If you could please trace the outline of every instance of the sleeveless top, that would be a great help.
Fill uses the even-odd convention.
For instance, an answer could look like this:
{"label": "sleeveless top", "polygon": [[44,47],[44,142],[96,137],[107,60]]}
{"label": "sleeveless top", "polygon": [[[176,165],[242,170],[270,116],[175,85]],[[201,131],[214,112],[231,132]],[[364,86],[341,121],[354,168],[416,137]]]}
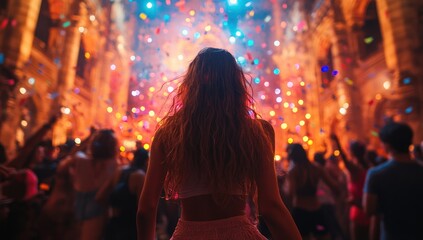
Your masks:
{"label": "sleeveless top", "polygon": [[[317,189],[319,180],[316,174],[314,166],[310,165],[311,166],[306,166],[305,172],[306,171],[304,178],[306,178],[304,184],[300,186],[297,186],[295,191],[297,195],[298,196],[305,197],[309,197],[316,196],[317,194]],[[304,166],[300,166],[298,167],[302,167]]]}
{"label": "sleeveless top", "polygon": [[135,221],[135,218],[137,210],[138,199],[137,195],[132,193],[129,188],[129,178],[131,174],[138,170],[133,168],[126,168],[128,169],[123,169],[120,178],[118,182],[114,188],[110,196],[110,206],[119,210],[119,217],[129,217]]}

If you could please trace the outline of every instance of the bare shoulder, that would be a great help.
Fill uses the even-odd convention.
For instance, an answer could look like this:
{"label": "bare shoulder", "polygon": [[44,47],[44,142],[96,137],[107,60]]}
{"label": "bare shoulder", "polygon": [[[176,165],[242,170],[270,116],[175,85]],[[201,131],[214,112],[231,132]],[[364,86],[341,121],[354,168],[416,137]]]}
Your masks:
{"label": "bare shoulder", "polygon": [[[164,143],[167,141],[163,140],[166,138],[166,129],[162,126],[156,130],[156,131],[154,135],[153,143],[154,143],[153,145],[155,149],[160,149],[158,150],[163,151],[166,144]],[[153,151],[153,150],[154,149],[150,150]]]}
{"label": "bare shoulder", "polygon": [[274,136],[275,134],[274,130],[271,124],[267,121],[263,119],[257,119],[257,121],[262,127],[265,132],[270,136]]}

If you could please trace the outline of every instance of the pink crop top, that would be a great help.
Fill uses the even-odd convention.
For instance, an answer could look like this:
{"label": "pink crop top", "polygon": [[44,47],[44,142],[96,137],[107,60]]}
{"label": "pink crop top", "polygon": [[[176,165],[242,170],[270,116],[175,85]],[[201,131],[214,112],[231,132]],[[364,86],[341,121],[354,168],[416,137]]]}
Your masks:
{"label": "pink crop top", "polygon": [[[202,181],[198,179],[195,176],[191,175],[189,177],[185,179],[181,185],[178,193],[178,197],[181,199],[187,198],[195,196],[212,194],[212,191],[206,181]],[[233,195],[244,195],[243,191],[240,188],[233,191]]]}

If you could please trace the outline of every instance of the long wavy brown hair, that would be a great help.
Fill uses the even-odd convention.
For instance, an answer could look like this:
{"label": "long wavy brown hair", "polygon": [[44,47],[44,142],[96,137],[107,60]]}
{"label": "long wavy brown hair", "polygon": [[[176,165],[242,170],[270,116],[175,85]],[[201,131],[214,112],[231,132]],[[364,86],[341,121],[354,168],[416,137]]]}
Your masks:
{"label": "long wavy brown hair", "polygon": [[168,113],[163,119],[156,135],[164,145],[167,155],[164,163],[168,170],[165,182],[165,188],[169,197],[174,197],[185,177],[194,174],[199,180],[208,182],[214,196],[226,196],[234,193],[234,189],[242,189],[244,194],[255,194],[255,181],[259,167],[258,161],[273,159],[272,145],[259,122],[253,120],[259,117],[254,110],[250,84],[234,57],[226,50],[214,48],[202,49],[191,63],[178,89]]}

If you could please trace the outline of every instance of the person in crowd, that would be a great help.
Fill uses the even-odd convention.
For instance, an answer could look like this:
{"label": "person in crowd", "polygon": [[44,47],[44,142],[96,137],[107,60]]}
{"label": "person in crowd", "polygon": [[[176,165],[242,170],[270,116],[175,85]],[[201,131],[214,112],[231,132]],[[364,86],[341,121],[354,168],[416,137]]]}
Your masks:
{"label": "person in crowd", "polygon": [[147,150],[139,148],[135,153],[134,157],[129,167],[124,167],[118,170],[115,176],[112,180],[110,186],[108,186],[99,198],[105,200],[109,205],[111,216],[105,230],[105,240],[115,240],[122,239],[135,240],[137,239],[136,220],[137,207],[139,198],[144,182],[149,154]]}
{"label": "person in crowd", "polygon": [[32,199],[38,194],[37,179],[36,175],[29,169],[15,169],[4,166],[0,166],[0,186],[1,190],[0,201],[0,235],[2,239],[31,239],[35,236],[34,227],[34,223],[37,216],[32,205]]}
{"label": "person in crowd", "polygon": [[41,143],[46,134],[49,132],[59,117],[55,116],[52,116],[47,123],[43,125],[33,134],[26,140],[22,148],[18,152],[17,156],[10,161],[6,163],[7,166],[18,169],[31,168],[29,167],[34,166],[34,158],[35,154],[38,154],[37,150],[38,151],[41,145]]}
{"label": "person in crowd", "polygon": [[292,215],[297,225],[303,239],[312,239],[313,237],[319,239],[329,239],[328,223],[325,220],[325,215],[320,203],[317,195],[318,185],[319,181],[324,181],[335,193],[337,190],[337,185],[320,166],[316,166],[310,162],[304,149],[301,144],[295,143],[289,145],[287,149],[288,157],[292,164],[292,168],[289,170],[286,181],[287,187],[287,192],[292,201]]}
{"label": "person in crowd", "polygon": [[[340,221],[337,217],[337,210],[336,206],[337,200],[341,200],[333,193],[328,185],[323,181],[319,181],[317,187],[317,196],[319,201],[321,205],[322,211],[324,215],[324,219],[331,237],[331,239],[336,240],[341,239],[345,239],[345,235],[340,225]],[[324,156],[324,152],[318,152],[314,154],[314,163],[320,168],[328,174],[333,180],[338,182],[339,189],[336,189],[338,193],[342,191],[341,187],[342,180],[340,175],[333,168],[329,169],[330,164],[328,164]]]}
{"label": "person in crowd", "polygon": [[326,170],[328,174],[331,178],[336,180],[339,190],[337,195],[334,195],[335,201],[335,208],[336,218],[341,227],[342,233],[342,238],[349,239],[349,216],[348,193],[348,176],[345,170],[340,168],[339,163],[340,162],[339,157],[332,155],[328,159],[326,166]]}
{"label": "person in crowd", "polygon": [[[32,168],[33,171],[37,176],[39,183],[40,190],[44,191],[48,195],[50,192],[53,184],[53,180],[55,175],[58,163],[57,159],[58,153],[58,148],[53,145],[51,139],[41,142],[37,150],[41,148],[43,149],[43,158],[40,163],[39,161],[34,162],[34,166]],[[40,155],[35,155],[38,156]]]}
{"label": "person in crowd", "polygon": [[417,162],[419,164],[422,166],[423,166],[423,149],[422,145],[423,143],[421,144],[415,144],[413,147],[413,156],[414,158]]}
{"label": "person in crowd", "polygon": [[370,149],[366,150],[364,157],[366,163],[368,163],[373,167],[379,165],[378,159],[378,155],[376,151],[372,150],[368,150]]}
{"label": "person in crowd", "polygon": [[56,239],[71,240],[79,238],[79,226],[75,218],[74,208],[75,194],[73,183],[74,182],[73,175],[75,167],[75,159],[74,154],[81,151],[86,152],[90,141],[95,132],[95,128],[91,128],[90,135],[81,142],[81,144],[77,145],[68,141],[60,147],[59,159],[57,169],[54,178],[54,186],[52,186],[51,193],[42,208],[38,222],[39,230],[41,239],[50,240]]}
{"label": "person in crowd", "polygon": [[4,164],[8,161],[7,157],[6,150],[3,144],[0,143],[0,165]]}
{"label": "person in crowd", "polygon": [[379,216],[381,220],[380,235],[380,239],[385,240],[397,240],[403,239],[412,240],[423,239],[423,223],[422,219],[423,213],[423,167],[418,164],[410,155],[409,148],[412,142],[413,135],[413,131],[407,124],[398,122],[389,122],[379,131],[379,137],[386,151],[389,155],[389,161],[385,163],[373,168],[368,171],[364,188],[363,204],[365,212],[372,216]]}
{"label": "person in crowd", "polygon": [[89,146],[89,155],[82,152],[77,152],[74,158],[73,185],[75,192],[75,206],[74,210],[76,219],[81,222],[80,240],[91,240],[102,239],[104,229],[107,219],[107,206],[102,204],[96,200],[97,195],[100,190],[105,187],[113,177],[117,167],[118,146],[118,142],[113,130],[103,129],[95,132],[93,137]]}
{"label": "person in crowd", "polygon": [[370,219],[364,212],[362,206],[363,188],[367,171],[369,166],[365,159],[366,147],[364,144],[358,141],[352,141],[349,147],[352,159],[348,159],[342,147],[338,138],[335,134],[331,134],[331,138],[334,142],[340,153],[340,156],[349,174],[349,181],[348,185],[350,208],[349,219],[350,217],[350,230],[351,240],[362,240],[369,239],[369,233]]}
{"label": "person in crowd", "polygon": [[268,122],[257,119],[257,115],[252,107],[253,102],[248,90],[248,82],[241,68],[231,54],[226,50],[214,48],[202,49],[190,64],[174,99],[171,109],[156,132],[151,148],[151,154],[146,179],[139,203],[137,218],[138,239],[151,240],[155,238],[156,211],[163,186],[169,198],[180,198],[181,206],[181,217],[171,239],[265,239],[245,214],[246,199],[257,194],[259,214],[265,219],[274,239],[301,239],[300,235],[290,214],[281,199],[278,190],[274,160],[274,130]]}

